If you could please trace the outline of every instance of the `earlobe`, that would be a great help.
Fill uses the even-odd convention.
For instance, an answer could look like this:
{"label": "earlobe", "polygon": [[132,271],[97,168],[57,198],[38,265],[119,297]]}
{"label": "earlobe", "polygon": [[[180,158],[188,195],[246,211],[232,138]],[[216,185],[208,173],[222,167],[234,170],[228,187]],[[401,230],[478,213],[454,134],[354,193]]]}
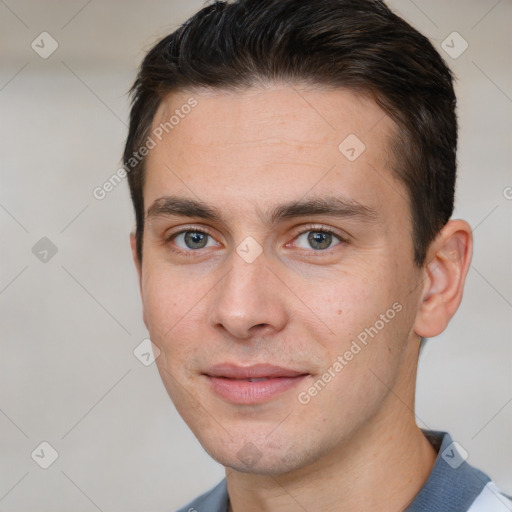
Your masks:
{"label": "earlobe", "polygon": [[424,338],[430,338],[443,332],[460,305],[462,298],[465,281],[471,260],[472,252],[472,233],[471,228],[467,222],[460,220],[451,220],[443,228],[430,247],[425,268],[424,285],[414,329],[417,334]]}

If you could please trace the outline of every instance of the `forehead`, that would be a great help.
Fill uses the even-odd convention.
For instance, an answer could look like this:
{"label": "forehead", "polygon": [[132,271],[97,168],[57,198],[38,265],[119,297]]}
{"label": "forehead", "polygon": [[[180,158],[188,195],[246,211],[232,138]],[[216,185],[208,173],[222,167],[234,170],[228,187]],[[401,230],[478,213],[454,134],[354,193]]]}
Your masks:
{"label": "forehead", "polygon": [[161,195],[182,195],[208,201],[235,212],[254,207],[260,210],[279,201],[295,200],[308,195],[339,194],[372,206],[396,206],[406,195],[402,185],[396,181],[391,170],[390,141],[396,127],[392,120],[369,98],[344,89],[315,89],[289,85],[274,85],[235,92],[216,90],[190,90],[170,94],[161,104],[154,118],[151,132],[156,144],[147,157],[146,166],[145,202],[146,208]]}

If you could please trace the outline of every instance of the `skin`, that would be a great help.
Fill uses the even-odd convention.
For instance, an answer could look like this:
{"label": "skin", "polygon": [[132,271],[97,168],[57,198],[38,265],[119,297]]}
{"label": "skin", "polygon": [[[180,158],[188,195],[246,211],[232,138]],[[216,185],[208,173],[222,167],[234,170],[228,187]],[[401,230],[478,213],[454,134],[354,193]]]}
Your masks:
{"label": "skin", "polygon": [[[148,153],[144,194],[146,214],[142,263],[138,260],[132,233],[132,251],[139,274],[144,320],[154,344],[162,351],[156,362],[163,381],[179,413],[211,456],[225,466],[232,511],[238,512],[316,510],[331,511],[402,510],[409,504],[427,479],[437,454],[415,424],[414,395],[420,337],[432,337],[443,331],[460,302],[472,251],[471,229],[465,221],[450,220],[430,246],[424,267],[414,265],[411,217],[406,188],[392,176],[393,159],[388,149],[396,126],[373,101],[345,90],[318,90],[274,84],[235,93],[217,90],[185,91],[169,95],[154,117],[154,129],[192,96],[199,104]],[[236,405],[213,393],[203,373],[213,364],[225,362],[245,366],[266,362],[310,374],[302,384],[260,405]],[[397,302],[402,308],[306,405],[299,402],[298,394],[316,383],[365,328],[372,326]],[[270,220],[272,209],[292,201],[341,197],[373,214],[340,216],[329,212],[283,218],[272,224]],[[195,216],[156,214],[152,204],[166,196],[199,201],[218,211],[219,219],[206,219]],[[337,147],[350,134],[356,134],[367,149],[351,163]],[[180,231],[206,230],[211,235],[205,248],[188,248]],[[263,251],[251,264],[244,260],[235,250],[250,235]],[[307,234],[328,229],[336,234],[326,249],[311,248]],[[254,460],[239,457],[249,450]]]}

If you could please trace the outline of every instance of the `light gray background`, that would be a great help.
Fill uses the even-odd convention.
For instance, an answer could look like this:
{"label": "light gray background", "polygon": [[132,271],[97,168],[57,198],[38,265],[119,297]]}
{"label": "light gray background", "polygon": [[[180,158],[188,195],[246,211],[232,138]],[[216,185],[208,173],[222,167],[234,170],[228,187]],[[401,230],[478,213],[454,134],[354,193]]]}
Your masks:
{"label": "light gray background", "polygon": [[[154,365],[145,368],[133,355],[133,350],[147,335],[141,319],[137,282],[127,239],[134,222],[126,183],[122,183],[100,202],[91,193],[118,169],[129,115],[127,93],[144,52],[202,5],[197,0],[110,1],[0,0],[0,143],[1,187],[0,208],[2,261],[0,274],[1,330],[2,337],[0,415],[1,436],[0,511],[171,511],[219,481],[224,470],[208,457],[177,414],[165,392]],[[489,473],[505,491],[512,492],[511,279],[511,234],[512,186],[510,141],[512,112],[510,21],[512,9],[510,0],[419,1],[395,0],[389,4],[440,47],[443,40],[455,30],[469,43],[469,48],[456,60],[443,53],[458,77],[460,125],[459,178],[455,216],[467,219],[474,229],[476,247],[462,306],[445,334],[429,342],[420,360],[417,413],[420,425],[450,431],[469,454],[469,461]],[[31,452],[43,441],[49,442],[60,455],[49,469],[43,470],[31,459]],[[45,61],[31,49],[31,42],[43,31],[49,32],[60,47]],[[59,248],[57,254],[44,264],[32,252],[33,245],[46,236]]]}

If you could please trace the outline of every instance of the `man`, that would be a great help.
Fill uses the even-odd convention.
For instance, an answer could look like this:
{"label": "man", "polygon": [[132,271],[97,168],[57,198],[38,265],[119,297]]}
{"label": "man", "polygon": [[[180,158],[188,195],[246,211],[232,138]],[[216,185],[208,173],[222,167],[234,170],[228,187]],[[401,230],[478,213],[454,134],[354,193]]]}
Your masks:
{"label": "man", "polygon": [[134,99],[124,158],[138,225],[130,241],[140,280],[144,320],[154,344],[161,353],[156,364],[176,408],[209,454],[226,468],[226,480],[180,510],[204,512],[309,511],[510,511],[510,502],[485,475],[465,462],[465,452],[447,433],[423,431],[416,425],[414,410],[415,382],[421,339],[440,335],[459,306],[472,252],[472,230],[465,221],[452,219],[456,164],[457,125],[451,73],[429,41],[377,0],[243,0],[206,6],[178,30],[158,43],[145,58],[133,89]]}

